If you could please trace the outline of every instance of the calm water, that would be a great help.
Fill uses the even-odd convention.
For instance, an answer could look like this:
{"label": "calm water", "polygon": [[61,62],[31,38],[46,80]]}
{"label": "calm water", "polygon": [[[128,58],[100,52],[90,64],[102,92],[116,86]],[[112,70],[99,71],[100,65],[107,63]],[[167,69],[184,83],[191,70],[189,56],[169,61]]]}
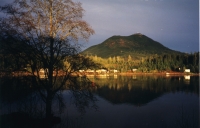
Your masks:
{"label": "calm water", "polygon": [[[134,128],[159,128],[164,127],[168,128],[175,127],[199,127],[199,76],[174,76],[176,77],[168,76],[137,76],[121,76],[99,77],[93,77],[89,78],[92,82],[92,91],[97,100],[95,103],[91,102],[77,102],[82,104],[78,106],[76,100],[77,95],[73,95],[75,94],[69,90],[62,90],[62,96],[65,106],[62,110],[58,112],[55,104],[54,108],[54,114],[59,116],[62,120],[60,124],[54,126],[58,128],[65,127],[73,127],[96,128]],[[36,92],[29,94],[23,98],[6,102],[1,98],[1,108],[0,106],[1,113],[9,112],[13,109],[17,110],[22,109],[22,101],[27,101],[29,97],[34,97]],[[26,106],[36,103],[39,107],[43,102],[36,96],[33,100],[30,101],[34,103],[26,102]],[[83,107],[84,105],[89,107]],[[85,110],[84,112],[80,110]]]}
{"label": "calm water", "polygon": [[[138,128],[145,127],[153,127],[151,128],[160,127],[198,127],[199,115],[199,77],[184,76],[170,77],[146,76],[128,76],[130,77],[116,76],[118,77],[104,78],[89,78],[97,84],[97,86],[94,93],[98,100],[97,103],[98,107],[98,111],[92,110],[88,110],[82,118],[78,118],[78,114],[73,107],[67,108],[68,115],[73,117],[77,120],[82,123],[84,127],[93,127],[97,128],[108,127],[116,127],[120,128],[125,127],[131,127],[129,128],[138,127]],[[65,97],[67,97],[70,95],[68,91],[64,91]]]}

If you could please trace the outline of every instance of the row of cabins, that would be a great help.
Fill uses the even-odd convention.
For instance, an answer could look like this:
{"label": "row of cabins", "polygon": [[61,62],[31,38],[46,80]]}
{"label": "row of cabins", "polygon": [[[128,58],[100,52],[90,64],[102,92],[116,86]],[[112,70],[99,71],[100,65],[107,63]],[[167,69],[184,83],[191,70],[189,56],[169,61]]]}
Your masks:
{"label": "row of cabins", "polygon": [[[115,69],[111,70],[107,71],[109,70],[103,69],[98,69],[96,70],[88,69],[86,70],[79,70],[80,75],[86,75],[84,74],[91,75],[98,74],[99,75],[103,75],[109,73],[114,73],[114,74],[119,72],[119,71]],[[47,76],[48,70],[46,69],[47,70],[42,69],[41,68],[39,72],[40,78],[47,78]],[[190,69],[185,69],[184,72],[186,73],[190,73]],[[136,69],[132,69],[132,72],[136,72],[138,70]],[[165,74],[168,75],[168,73]]]}
{"label": "row of cabins", "polygon": [[[96,73],[94,72],[99,73],[118,73],[119,71],[115,69],[108,71],[106,69],[102,69],[94,70],[89,69],[87,70],[79,70],[79,72],[93,73]],[[190,73],[190,69],[185,69],[184,72],[186,73]],[[136,69],[132,69],[132,72],[136,72],[138,70]]]}
{"label": "row of cabins", "polygon": [[[87,69],[89,70],[79,70],[78,74],[81,75],[92,75],[96,74],[103,75],[109,73],[117,73],[120,71],[113,69],[114,70],[109,70],[109,71],[105,69],[101,69],[95,70]],[[40,68],[39,73],[40,78],[47,78],[48,72],[48,70],[46,69],[41,69]]]}
{"label": "row of cabins", "polygon": [[[79,74],[83,75],[87,74],[88,75],[101,74],[114,73],[118,73],[118,70],[114,70],[116,69],[112,70],[108,71],[109,70],[103,69],[93,70],[89,69],[87,70],[79,70]],[[39,70],[39,74],[40,78],[47,78],[48,72],[48,70],[47,69],[43,69],[43,68]]]}
{"label": "row of cabins", "polygon": [[94,74],[97,73],[97,74],[101,74],[114,73],[118,73],[119,71],[115,69],[111,70],[109,70],[109,71],[105,69],[101,69],[95,70],[88,69],[86,70],[79,70],[79,73]]}
{"label": "row of cabins", "polygon": [[[111,73],[119,73],[119,71],[115,69],[109,70],[103,69],[93,70],[90,69],[86,70],[79,70],[80,73],[96,73],[100,74]],[[136,69],[132,69],[132,72],[136,72],[138,70]]]}
{"label": "row of cabins", "polygon": [[[89,73],[97,73],[101,74],[108,73],[118,73],[119,71],[115,69],[111,70],[109,70],[109,71],[105,69],[101,69],[95,70],[88,69],[86,70],[79,70],[79,72],[84,73],[82,72]],[[46,68],[46,70],[42,69],[40,69],[39,73],[44,74],[46,72],[47,73],[48,72]],[[190,69],[185,69],[184,72],[186,73],[190,73]],[[132,69],[132,72],[136,72],[138,70],[136,69]]]}
{"label": "row of cabins", "polygon": [[[105,69],[101,69],[95,70],[88,69],[88,70],[83,71],[85,70],[79,70],[79,72],[93,73],[95,73],[95,72],[100,74],[105,73],[118,73],[119,71],[115,69],[109,71]],[[184,72],[186,73],[190,73],[190,69],[185,69]],[[132,72],[136,72],[138,70],[136,69],[132,69]]]}

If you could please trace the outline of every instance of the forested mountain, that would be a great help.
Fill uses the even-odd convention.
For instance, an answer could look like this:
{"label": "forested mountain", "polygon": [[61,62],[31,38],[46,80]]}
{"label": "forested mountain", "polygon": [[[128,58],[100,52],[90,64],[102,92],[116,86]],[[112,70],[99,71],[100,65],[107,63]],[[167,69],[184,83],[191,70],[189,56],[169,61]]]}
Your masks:
{"label": "forested mountain", "polygon": [[136,71],[143,72],[155,72],[172,71],[176,71],[183,72],[187,68],[191,69],[191,72],[199,72],[199,52],[191,53],[192,54],[178,52],[170,49],[164,46],[160,43],[155,41],[148,37],[139,33],[128,36],[113,36],[109,38],[100,44],[92,46],[81,53],[89,57],[96,62],[101,63],[103,68],[112,69],[116,69],[120,71],[121,72],[125,72],[129,71],[133,69],[139,69]]}
{"label": "forested mountain", "polygon": [[[123,72],[132,71],[132,69],[137,69],[137,72],[156,72],[173,71],[184,72],[185,69],[190,69],[194,73],[199,73],[199,52],[191,53],[183,53],[171,50],[165,47],[161,44],[143,35],[139,34],[135,34],[130,36],[114,36],[108,39],[102,43],[98,45],[93,46],[84,51],[82,54],[86,54],[86,56],[95,62],[101,64],[101,67],[109,70],[113,69],[117,69],[119,72]],[[0,42],[0,49],[0,71],[7,71],[20,70],[29,67],[26,62],[24,57],[19,57],[19,54],[16,54],[17,51],[22,56],[24,51],[32,51],[34,50],[20,42],[17,42],[9,44],[9,48],[7,51],[5,46],[3,47],[4,42]],[[17,43],[20,47],[16,48]],[[13,48],[16,50],[8,50]],[[83,68],[86,69],[88,68]]]}
{"label": "forested mountain", "polygon": [[156,54],[169,54],[167,53],[174,54],[178,54],[181,52],[174,51],[164,46],[160,43],[155,41],[148,37],[139,33],[128,36],[113,36],[109,38],[103,42],[97,45],[92,46],[82,52],[82,54],[89,55],[97,55],[98,57],[107,58],[117,56],[126,57],[129,55],[136,59],[138,58],[138,59],[145,56]]}

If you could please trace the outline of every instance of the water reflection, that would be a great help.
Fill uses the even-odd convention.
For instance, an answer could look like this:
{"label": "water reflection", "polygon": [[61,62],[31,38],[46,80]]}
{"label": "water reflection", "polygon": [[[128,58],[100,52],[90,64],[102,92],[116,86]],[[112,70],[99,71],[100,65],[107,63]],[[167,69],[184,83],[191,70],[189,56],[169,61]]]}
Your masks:
{"label": "water reflection", "polygon": [[[75,77],[71,79],[72,83],[70,86],[66,86],[55,95],[52,101],[53,112],[54,116],[51,119],[45,120],[45,105],[38,90],[40,87],[33,85],[36,84],[34,77],[6,77],[0,79],[0,113],[1,117],[0,124],[1,127],[7,126],[8,127],[48,127],[45,122],[51,122],[51,126],[56,127],[102,127],[113,126],[117,127],[128,126],[140,127],[163,126],[162,121],[163,120],[167,121],[164,126],[169,126],[168,123],[177,120],[172,126],[183,126],[186,121],[190,122],[189,126],[198,126],[198,113],[192,113],[198,111],[198,101],[197,101],[199,94],[199,76],[167,76],[169,77],[161,76],[145,76],[141,75],[137,76],[120,76],[107,76],[103,78],[98,76],[89,78],[91,80],[85,80],[88,78],[82,77]],[[98,110],[98,111],[92,112],[88,109]],[[192,121],[188,117],[196,117]],[[81,115],[84,119],[77,118]],[[116,117],[121,121],[116,122]],[[185,94],[190,94],[193,96],[185,95]],[[186,120],[185,122],[181,122],[181,120]],[[84,112],[89,113],[84,115]],[[171,116],[167,114],[172,113]],[[79,111],[82,114],[78,114]],[[101,123],[103,119],[104,123]],[[127,121],[131,119],[134,120]]]}
{"label": "water reflection", "polygon": [[75,105],[78,111],[83,114],[88,107],[92,108],[97,109],[95,101],[97,100],[92,93],[93,87],[92,89],[91,82],[86,78],[82,78],[72,77],[70,80],[70,84],[67,83],[64,87],[59,90],[53,95],[51,101],[52,115],[49,119],[45,117],[47,107],[44,101],[43,96],[47,92],[39,85],[37,85],[37,80],[33,77],[4,77],[0,79],[0,127],[23,128],[23,127],[36,128],[34,127],[48,128],[52,127],[61,122],[61,118],[58,115],[62,113],[66,106],[65,101],[63,98],[63,90],[69,90],[73,97],[72,101]]}
{"label": "water reflection", "polygon": [[96,93],[100,96],[104,98],[114,104],[118,104],[125,103],[132,104],[138,106],[144,105],[152,101],[157,98],[166,93],[172,92],[183,91],[181,92],[193,93],[199,95],[198,86],[198,77],[192,77],[189,79],[187,79],[191,77],[180,76],[171,77],[159,76],[125,76],[127,77],[122,76],[118,76],[118,80],[111,77],[107,77],[106,79],[96,78],[89,78],[97,84],[98,88],[96,89]]}

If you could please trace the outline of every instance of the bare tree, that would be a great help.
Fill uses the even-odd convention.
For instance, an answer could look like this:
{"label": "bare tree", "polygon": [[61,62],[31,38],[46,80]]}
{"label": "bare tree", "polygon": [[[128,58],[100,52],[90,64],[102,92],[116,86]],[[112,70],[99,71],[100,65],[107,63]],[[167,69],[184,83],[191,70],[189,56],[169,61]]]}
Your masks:
{"label": "bare tree", "polygon": [[[11,47],[9,48],[18,51],[21,57],[31,66],[31,72],[37,79],[40,85],[43,86],[47,93],[41,93],[46,103],[46,117],[51,116],[51,109],[52,99],[58,90],[62,88],[65,84],[67,80],[70,80],[71,73],[76,71],[84,67],[91,66],[95,66],[95,63],[93,63],[87,58],[77,54],[80,50],[80,46],[77,41],[80,39],[87,41],[92,34],[94,34],[94,30],[82,19],[84,13],[84,9],[81,7],[81,3],[68,0],[15,0],[13,3],[0,7],[0,11],[6,15],[0,19],[0,29],[1,41],[12,44],[12,46],[17,42],[21,43],[15,47]],[[46,69],[45,72],[46,77],[42,79],[39,76],[39,71],[41,68]],[[58,77],[59,71],[61,71],[65,74],[61,77]]]}

